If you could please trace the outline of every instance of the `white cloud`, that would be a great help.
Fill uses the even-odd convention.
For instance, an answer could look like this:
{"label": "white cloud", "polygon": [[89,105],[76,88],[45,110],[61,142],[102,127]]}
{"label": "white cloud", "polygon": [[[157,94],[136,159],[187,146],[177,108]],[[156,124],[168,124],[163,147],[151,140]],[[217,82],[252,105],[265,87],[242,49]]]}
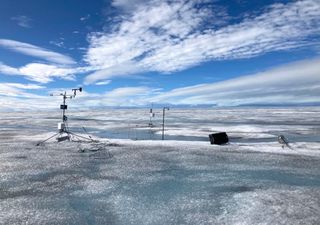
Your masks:
{"label": "white cloud", "polygon": [[31,28],[31,23],[32,19],[27,16],[21,15],[17,16],[11,17],[11,21],[12,20],[16,22],[18,26],[25,28]]}
{"label": "white cloud", "polygon": [[79,95],[77,105],[74,105],[74,107],[80,106],[83,108],[93,107],[116,106],[121,106],[125,107],[132,106],[142,106],[150,103],[145,101],[158,90],[149,87],[141,86],[137,86],[135,87],[122,87],[111,90],[101,94],[86,93]]}
{"label": "white cloud", "polygon": [[30,56],[31,56],[45,60],[52,63],[56,63],[60,64],[65,65],[75,64],[75,62],[71,57],[55,52],[51,51],[47,49],[26,43],[12,40],[4,39],[0,39],[0,47],[6,48],[13,51]]}
{"label": "white cloud", "polygon": [[20,74],[19,70],[17,68],[11,67],[2,63],[1,61],[0,64],[0,72],[4,74],[12,75],[16,74]]}
{"label": "white cloud", "polygon": [[174,89],[168,92],[160,94],[149,99],[150,102],[166,102],[174,104],[207,104],[230,105],[252,104],[257,103],[261,104],[268,103],[276,104],[293,103],[298,103],[319,102],[320,88],[320,58],[314,60],[304,61],[291,64],[267,71],[220,82],[208,84],[209,83]]}
{"label": "white cloud", "polygon": [[[180,105],[179,104],[195,105],[198,104],[216,104],[220,106],[228,106],[248,104],[289,104],[320,103],[320,59],[313,59],[315,60],[302,61],[290,64],[259,73],[240,77],[239,78],[213,83],[207,83],[165,91],[144,86],[132,87],[123,87],[114,89],[101,94],[95,93],[81,92],[73,102],[73,108],[79,107],[83,109],[94,107],[113,106],[145,106],[151,103]],[[29,106],[34,104],[37,109],[42,109],[57,108],[61,100],[60,98],[52,98],[48,102],[49,96],[39,96],[26,92],[31,89],[39,89],[43,86],[32,84],[25,85],[21,84],[0,83],[0,99],[1,109],[30,110]]]}
{"label": "white cloud", "polygon": [[[86,71],[86,68],[77,68],[71,67],[76,63],[71,57],[55,52],[51,51],[47,49],[26,43],[12,40],[4,39],[0,39],[0,47],[2,47],[22,54],[42,59],[48,61],[48,63],[30,63],[20,67],[12,67],[4,64],[0,61],[0,73],[8,75],[15,75],[24,76],[28,79],[34,81],[42,83],[47,83],[53,81],[53,78],[57,78],[69,80],[75,80],[75,75],[73,74]],[[61,46],[63,45],[63,41],[58,43],[54,42],[49,43]],[[64,38],[59,38],[62,40]]]}
{"label": "white cloud", "polygon": [[131,11],[135,9],[141,5],[142,4],[148,4],[148,3],[153,0],[113,0],[112,2],[112,6],[125,11]]}
{"label": "white cloud", "polygon": [[87,15],[80,18],[80,21],[85,21],[89,19],[90,19],[91,16],[92,15],[88,14]]}
{"label": "white cloud", "polygon": [[45,86],[41,86],[36,84],[29,84],[13,83],[0,83],[1,85],[5,85],[10,87],[19,88],[17,89],[33,90],[41,89],[45,88]]}
{"label": "white cloud", "polygon": [[140,86],[138,87],[123,87],[114,89],[103,94],[98,95],[88,95],[83,104],[84,105],[88,104],[85,102],[89,101],[92,106],[93,102],[95,106],[122,106],[126,107],[131,106],[140,106],[145,104],[145,100],[154,90],[148,87]]}
{"label": "white cloud", "polygon": [[[112,74],[107,72],[109,68],[119,71],[112,76],[121,76],[135,73],[124,68],[128,62],[135,65],[136,71],[155,71],[167,73],[185,69],[199,64],[206,61],[235,59],[252,57],[272,51],[290,50],[295,48],[319,45],[319,41],[309,41],[310,37],[319,36],[320,30],[320,5],[317,0],[305,0],[293,2],[286,4],[275,4],[268,8],[261,15],[253,17],[247,17],[237,24],[231,24],[223,27],[219,26],[224,18],[218,13],[201,7],[200,0],[178,1],[148,1],[134,8],[133,12],[123,17],[122,21],[115,26],[109,33],[105,32],[93,33],[89,36],[90,46],[84,59],[91,65],[106,72],[87,77],[86,82],[93,83],[101,79],[109,79]],[[132,4],[128,1],[122,0],[114,0],[113,5],[121,7]]]}
{"label": "white cloud", "polygon": [[183,37],[193,30],[199,24],[204,13],[200,10],[195,9],[193,4],[190,2],[186,4],[182,1],[178,1],[169,5],[167,2],[153,2],[153,4],[148,4],[140,8],[131,18],[127,18],[117,27],[113,33],[109,34],[93,33],[90,37],[90,47],[87,52],[86,59],[91,65],[107,67],[113,66],[133,60],[141,55],[158,48],[166,44],[169,38],[169,35],[174,35],[178,37]]}
{"label": "white cloud", "polygon": [[139,96],[143,95],[144,96],[148,94],[149,88],[145,87],[124,87],[122,88],[118,88],[106,93],[104,96],[108,98],[121,98],[133,96]]}
{"label": "white cloud", "polygon": [[101,81],[94,84],[96,85],[100,85],[99,86],[103,85],[107,85],[111,83],[111,80],[103,80],[105,81]]}
{"label": "white cloud", "polygon": [[54,78],[58,78],[68,80],[73,80],[75,79],[75,75],[73,75],[77,73],[84,72],[86,68],[73,68],[63,67],[55,65],[51,65],[38,63],[31,63],[26,65],[19,68],[15,68],[5,65],[0,62],[0,73],[6,74],[9,75],[18,75],[25,76],[27,79],[41,83],[46,83],[51,82]]}
{"label": "white cloud", "polygon": [[[27,91],[36,90],[45,88],[45,87],[34,84],[7,83],[0,83],[0,102],[1,108],[0,106],[0,111],[18,111],[47,110],[54,109],[59,110],[59,106],[62,100],[61,96],[56,97],[52,97],[48,95],[45,96],[31,93]],[[88,96],[88,94],[84,92],[81,92],[78,97],[73,100],[75,104],[74,105],[75,108],[82,106],[81,101],[77,100],[80,96]],[[89,94],[93,98],[94,94]],[[71,94],[71,88],[70,91]]]}
{"label": "white cloud", "polygon": [[0,100],[0,104],[1,106],[0,111],[24,111],[41,110],[58,109],[58,107],[61,101],[61,99],[50,99],[50,101],[48,101],[48,97],[41,96],[37,95],[33,95],[29,94],[22,97],[21,98],[14,96],[1,97]]}
{"label": "white cloud", "polygon": [[138,106],[147,105],[151,102],[156,103],[163,104],[167,103],[176,105],[183,104],[191,105],[202,104],[216,104],[222,106],[228,106],[248,104],[283,104],[320,103],[319,97],[320,95],[320,59],[300,61],[275,68],[259,73],[241,76],[237,78],[219,82],[211,83],[205,83],[182,88],[178,88],[168,91],[163,91],[149,87],[130,87],[118,88],[102,94],[96,94],[92,97],[89,93],[84,100],[83,104],[84,106],[88,100],[92,106]]}
{"label": "white cloud", "polygon": [[120,66],[112,66],[106,69],[104,69],[98,70],[92,73],[87,76],[86,77],[84,81],[85,84],[90,84],[95,82],[96,81],[101,80],[110,79],[114,77],[126,77],[130,75],[135,74],[139,72],[142,72],[142,68],[139,67],[135,64],[131,62],[127,62],[122,64],[120,68]]}
{"label": "white cloud", "polygon": [[0,83],[0,95],[4,98],[3,96],[7,96],[24,97],[36,97],[34,96],[36,95],[25,92],[27,90],[36,90],[45,88],[44,86],[40,86],[35,84],[30,84],[12,83]]}
{"label": "white cloud", "polygon": [[63,79],[70,80],[74,80],[75,78],[73,74],[76,70],[69,68],[61,68],[54,65],[41,64],[37,63],[32,63],[24,66],[19,69],[20,73],[28,77],[32,80],[42,83],[47,83],[51,81],[52,81],[52,77],[62,78]]}

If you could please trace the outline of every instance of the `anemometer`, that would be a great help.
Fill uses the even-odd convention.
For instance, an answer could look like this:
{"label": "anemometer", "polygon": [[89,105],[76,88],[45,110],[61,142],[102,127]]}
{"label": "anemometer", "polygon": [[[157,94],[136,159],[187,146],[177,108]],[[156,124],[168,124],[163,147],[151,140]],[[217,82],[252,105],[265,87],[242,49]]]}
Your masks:
{"label": "anemometer", "polygon": [[66,99],[70,98],[71,99],[76,97],[77,91],[82,92],[82,87],[81,87],[77,89],[72,89],[73,94],[69,95],[68,95],[66,91],[63,93],[57,94],[59,95],[50,94],[50,96],[62,96],[63,98],[63,102],[60,106],[60,108],[62,111],[62,122],[58,123],[58,128],[59,132],[63,132],[67,131],[68,127],[68,126],[67,122],[68,118],[66,115],[66,111],[68,107],[68,105],[66,105]]}
{"label": "anemometer", "polygon": [[73,137],[84,139],[88,140],[93,141],[89,135],[90,138],[84,137],[82,136],[69,131],[68,122],[68,118],[66,115],[66,111],[68,107],[67,103],[66,105],[66,100],[75,98],[77,94],[77,91],[82,92],[82,87],[79,88],[73,89],[72,90],[72,94],[67,94],[66,90],[62,93],[58,94],[50,94],[50,96],[62,96],[63,100],[62,105],[61,103],[60,108],[62,111],[62,122],[58,122],[58,132],[52,136],[45,140],[38,143],[37,146],[38,146],[51,139],[57,136],[56,141],[61,142],[67,140],[73,140]]}

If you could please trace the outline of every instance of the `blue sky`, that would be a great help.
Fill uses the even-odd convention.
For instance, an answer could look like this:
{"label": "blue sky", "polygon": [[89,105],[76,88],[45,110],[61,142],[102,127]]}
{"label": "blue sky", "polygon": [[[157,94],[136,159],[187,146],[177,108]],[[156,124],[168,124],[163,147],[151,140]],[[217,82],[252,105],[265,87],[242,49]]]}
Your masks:
{"label": "blue sky", "polygon": [[77,100],[76,105],[86,107],[123,106],[145,106],[153,103],[166,104],[234,106],[252,104],[320,104],[320,4],[318,0],[285,1],[273,0],[258,1],[236,0],[225,1],[215,0],[109,0],[70,0],[66,1],[32,0],[27,1],[15,0],[2,0],[0,10],[0,103],[2,109],[25,110],[31,105],[41,108],[55,108],[58,102],[47,95],[83,85],[85,90]]}

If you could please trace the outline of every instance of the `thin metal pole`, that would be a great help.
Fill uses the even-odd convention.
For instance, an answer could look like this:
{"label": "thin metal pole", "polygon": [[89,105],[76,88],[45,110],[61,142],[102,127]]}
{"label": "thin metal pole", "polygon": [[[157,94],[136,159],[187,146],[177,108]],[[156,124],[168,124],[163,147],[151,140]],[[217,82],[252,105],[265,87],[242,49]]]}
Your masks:
{"label": "thin metal pole", "polygon": [[162,129],[162,140],[164,140],[164,134],[165,120],[165,110],[169,110],[169,108],[167,107],[163,107],[163,114]]}
{"label": "thin metal pole", "polygon": [[165,111],[165,106],[163,109],[163,115],[162,128],[162,140],[164,140],[164,125]]}
{"label": "thin metal pole", "polygon": [[63,96],[63,109],[62,122],[65,122],[65,105],[66,95],[66,91]]}

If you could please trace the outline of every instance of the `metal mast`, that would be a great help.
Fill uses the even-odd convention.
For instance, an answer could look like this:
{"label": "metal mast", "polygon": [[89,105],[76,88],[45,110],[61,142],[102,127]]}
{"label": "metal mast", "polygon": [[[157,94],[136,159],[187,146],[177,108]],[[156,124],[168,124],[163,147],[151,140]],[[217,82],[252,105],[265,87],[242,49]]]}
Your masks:
{"label": "metal mast", "polygon": [[164,140],[164,134],[165,120],[165,110],[169,110],[169,107],[163,107],[163,114],[162,129],[162,140]]}

